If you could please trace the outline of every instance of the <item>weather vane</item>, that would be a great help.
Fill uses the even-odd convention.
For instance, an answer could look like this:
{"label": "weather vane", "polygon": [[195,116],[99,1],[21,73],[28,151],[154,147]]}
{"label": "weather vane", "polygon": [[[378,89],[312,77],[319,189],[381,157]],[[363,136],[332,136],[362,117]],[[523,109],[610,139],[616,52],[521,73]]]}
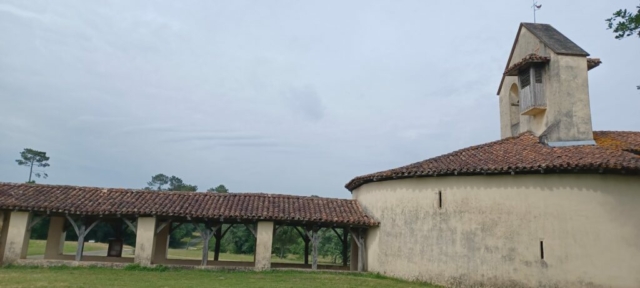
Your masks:
{"label": "weather vane", "polygon": [[542,5],[537,3],[537,1],[535,0],[533,0],[533,5],[531,6],[533,10],[534,22],[535,24],[536,22],[536,11],[540,9],[541,9]]}

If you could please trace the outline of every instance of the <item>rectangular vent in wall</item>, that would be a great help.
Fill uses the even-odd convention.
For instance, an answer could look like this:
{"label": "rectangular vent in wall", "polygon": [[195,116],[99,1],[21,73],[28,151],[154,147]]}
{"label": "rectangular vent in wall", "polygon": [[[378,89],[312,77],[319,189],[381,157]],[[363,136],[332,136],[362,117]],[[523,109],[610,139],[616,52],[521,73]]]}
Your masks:
{"label": "rectangular vent in wall", "polygon": [[535,83],[542,83],[542,67],[537,67],[534,69]]}
{"label": "rectangular vent in wall", "polygon": [[529,86],[531,82],[530,75],[530,70],[528,69],[521,71],[519,75],[520,88],[521,90]]}

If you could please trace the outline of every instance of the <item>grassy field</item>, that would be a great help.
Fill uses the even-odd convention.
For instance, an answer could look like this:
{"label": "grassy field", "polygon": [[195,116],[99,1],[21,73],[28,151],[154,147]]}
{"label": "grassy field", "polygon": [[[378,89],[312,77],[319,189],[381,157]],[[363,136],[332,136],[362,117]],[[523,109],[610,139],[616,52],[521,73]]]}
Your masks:
{"label": "grassy field", "polygon": [[317,272],[293,271],[265,271],[261,272],[247,271],[207,270],[175,270],[163,268],[146,269],[135,266],[129,266],[124,269],[68,267],[62,267],[42,268],[10,266],[5,268],[0,268],[0,282],[2,287],[244,287],[303,287],[307,288],[320,287],[391,287],[436,287],[427,284],[403,281],[374,274],[362,273]]}
{"label": "grassy field", "polygon": [[[173,259],[194,259],[199,260],[202,256],[201,251],[195,247],[189,250],[181,249],[168,249],[168,258]],[[46,240],[29,240],[28,256],[43,255],[45,250],[46,244]],[[242,254],[220,253],[220,260],[225,261],[236,261],[251,262],[254,260],[254,256],[250,254]],[[85,243],[84,252],[103,251],[105,256],[109,245],[105,243],[89,243]],[[288,257],[282,259],[272,255],[272,263],[304,263],[300,256],[289,255]],[[73,241],[66,241],[64,247],[64,254],[74,255],[77,247],[77,242]],[[131,246],[125,246],[124,248],[123,257],[133,257],[132,248]],[[332,264],[329,258],[319,257],[318,263],[322,265],[330,265]],[[210,251],[209,256],[212,261],[213,259],[214,253]]]}
{"label": "grassy field", "polygon": [[[201,250],[192,249],[188,250],[182,249],[169,249],[168,254],[170,259],[201,259],[202,255]],[[220,260],[227,261],[240,261],[251,262],[254,260],[254,256],[250,254],[242,254],[220,253]],[[281,259],[273,255],[272,260],[273,263],[303,263],[302,259],[293,255],[290,255],[286,258]],[[332,264],[329,258],[319,257],[318,263],[324,265],[330,265]],[[210,259],[213,259],[213,252],[210,252],[209,255]]]}
{"label": "grassy field", "polygon": [[[46,244],[46,240],[30,240],[28,249],[27,254],[28,256],[39,255],[43,255],[45,251]],[[84,252],[99,251],[106,251],[109,245],[105,243],[90,243],[86,242],[84,248]],[[64,254],[74,254],[77,248],[77,242],[71,241],[67,241],[64,245]],[[125,249],[131,249],[131,246],[125,246]]]}

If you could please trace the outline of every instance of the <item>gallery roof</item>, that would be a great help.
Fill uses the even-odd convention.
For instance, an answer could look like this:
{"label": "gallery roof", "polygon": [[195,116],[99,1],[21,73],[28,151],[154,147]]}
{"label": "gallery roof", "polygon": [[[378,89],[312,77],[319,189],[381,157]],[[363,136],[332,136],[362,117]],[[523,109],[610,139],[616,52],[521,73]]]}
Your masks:
{"label": "gallery roof", "polygon": [[255,193],[216,193],[194,192],[165,192],[127,189],[31,184],[0,183],[0,209],[39,211],[43,213],[59,213],[92,216],[113,215],[148,215],[166,217],[207,219],[217,221],[259,221],[263,220],[301,223],[367,227],[379,225],[377,221],[365,214],[356,200]]}
{"label": "gallery roof", "polygon": [[356,177],[344,186],[351,191],[369,182],[420,177],[467,175],[503,174],[516,173],[520,174],[533,173],[583,173],[640,174],[640,132],[616,131],[595,131],[594,138],[597,145],[568,146],[564,147],[553,147],[541,142],[539,138],[528,131],[517,136],[466,148],[443,155],[397,168]]}

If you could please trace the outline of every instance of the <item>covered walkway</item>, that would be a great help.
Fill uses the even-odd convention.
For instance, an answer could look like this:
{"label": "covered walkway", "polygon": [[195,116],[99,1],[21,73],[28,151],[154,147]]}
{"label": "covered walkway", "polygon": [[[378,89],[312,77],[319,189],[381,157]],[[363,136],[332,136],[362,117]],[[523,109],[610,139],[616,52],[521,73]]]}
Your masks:
{"label": "covered walkway", "polygon": [[[335,269],[346,269],[348,245],[351,245],[351,270],[364,271],[366,259],[364,259],[366,229],[378,225],[376,221],[367,216],[355,200],[270,194],[238,193],[162,192],[139,190],[50,185],[0,183],[0,259],[3,264],[9,264],[26,258],[31,228],[44,218],[50,219],[44,259],[49,260],[135,263],[145,266],[157,264],[170,265],[241,267],[252,267],[256,269],[285,268]],[[135,254],[133,258],[122,257],[123,239],[115,239],[110,242],[107,256],[83,256],[84,237],[99,223],[108,223],[114,227],[125,227],[135,233]],[[219,261],[220,243],[231,225],[243,225],[256,237],[254,262]],[[194,224],[203,239],[202,260],[168,259],[167,254],[171,231],[186,223]],[[305,243],[304,264],[291,264],[271,263],[272,245],[276,230],[286,226],[293,226]],[[319,229],[332,229],[342,244],[343,267],[318,265]],[[70,225],[77,236],[78,242],[76,255],[63,255],[65,232]],[[213,261],[210,260],[208,243],[211,238],[216,238]]]}

